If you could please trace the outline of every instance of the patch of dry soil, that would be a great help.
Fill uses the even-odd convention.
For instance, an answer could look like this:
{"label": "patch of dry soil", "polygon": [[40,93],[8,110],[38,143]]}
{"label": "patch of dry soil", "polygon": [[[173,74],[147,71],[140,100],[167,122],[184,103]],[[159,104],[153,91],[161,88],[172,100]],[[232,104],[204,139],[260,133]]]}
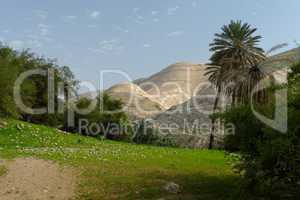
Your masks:
{"label": "patch of dry soil", "polygon": [[32,158],[18,158],[13,161],[5,162],[4,163],[8,170],[6,174],[0,177],[0,199],[3,200],[70,200],[74,198],[75,180],[75,175],[74,171],[68,168],[59,166],[59,165],[49,161],[40,160]]}

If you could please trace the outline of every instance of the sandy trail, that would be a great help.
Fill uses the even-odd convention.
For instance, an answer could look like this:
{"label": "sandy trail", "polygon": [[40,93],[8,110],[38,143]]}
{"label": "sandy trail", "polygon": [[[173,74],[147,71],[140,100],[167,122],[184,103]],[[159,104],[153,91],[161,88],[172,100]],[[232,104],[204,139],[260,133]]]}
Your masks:
{"label": "sandy trail", "polygon": [[69,200],[74,198],[75,179],[75,175],[74,171],[70,169],[64,168],[53,162],[35,159],[33,158],[19,158],[12,161],[4,161],[0,162],[0,165],[5,165],[8,170],[6,174],[0,177],[0,199],[3,200]]}

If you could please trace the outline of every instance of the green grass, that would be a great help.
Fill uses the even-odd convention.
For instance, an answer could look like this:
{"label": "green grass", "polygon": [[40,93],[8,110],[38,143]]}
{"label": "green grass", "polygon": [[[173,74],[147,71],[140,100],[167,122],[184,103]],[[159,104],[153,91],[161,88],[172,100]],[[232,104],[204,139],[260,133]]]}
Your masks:
{"label": "green grass", "polygon": [[[31,157],[53,160],[73,166],[79,173],[79,182],[77,190],[78,199],[96,200],[121,199],[186,199],[190,200],[197,199],[213,200],[224,199],[229,199],[236,189],[239,179],[233,173],[225,158],[225,154],[221,151],[196,150],[156,147],[109,141],[105,140],[101,141],[94,138],[84,137],[77,135],[66,135],[54,129],[13,120],[6,120],[9,124],[7,128],[0,130],[0,158]],[[164,185],[169,182],[175,182],[181,186],[181,193],[177,195],[169,194],[163,190]]]}
{"label": "green grass", "polygon": [[7,171],[6,167],[5,166],[1,166],[0,164],[0,177],[4,175]]}

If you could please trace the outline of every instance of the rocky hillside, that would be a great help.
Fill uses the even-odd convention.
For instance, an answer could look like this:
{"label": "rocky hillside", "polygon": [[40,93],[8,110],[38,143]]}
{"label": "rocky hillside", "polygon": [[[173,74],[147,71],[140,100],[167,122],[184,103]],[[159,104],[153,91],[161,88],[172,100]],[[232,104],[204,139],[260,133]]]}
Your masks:
{"label": "rocky hillside", "polygon": [[[201,89],[197,94],[187,101],[181,104],[172,107],[166,111],[155,116],[153,118],[157,126],[162,127],[168,127],[168,129],[163,130],[163,133],[173,137],[178,145],[184,147],[199,148],[208,147],[209,143],[209,138],[211,127],[211,121],[209,116],[213,111],[213,107],[215,96],[215,90],[211,87]],[[222,141],[222,135],[218,136],[217,141],[220,137],[219,141]]]}
{"label": "rocky hillside", "polygon": [[[122,100],[129,107],[125,108],[133,119],[138,119],[149,118],[154,120],[157,126],[163,126],[166,134],[170,134],[177,138],[182,146],[193,147],[207,147],[208,144],[209,132],[211,124],[209,116],[212,112],[214,99],[216,92],[208,81],[205,75],[205,69],[208,65],[198,64],[194,64],[187,62],[180,62],[171,65],[159,72],[147,78],[138,79],[132,83],[125,83],[114,86],[106,91],[111,95]],[[286,75],[287,69],[283,69],[283,66],[288,66],[300,60],[300,47],[277,55],[272,56],[263,63],[262,67],[265,72],[274,76],[278,83],[286,82]],[[216,137],[216,146],[220,145],[223,137],[221,130]],[[228,101],[223,98],[222,105],[225,106]]]}
{"label": "rocky hillside", "polygon": [[180,62],[169,66],[158,73],[153,75],[148,78],[139,81],[138,84],[143,90],[160,101],[166,108],[171,108],[171,107],[182,103],[186,101],[196,94],[197,94],[197,90],[201,89],[202,86],[207,83],[207,77],[204,76],[206,65],[198,64],[194,64],[186,62]]}
{"label": "rocky hillside", "polygon": [[152,117],[169,109],[175,106],[183,103],[195,96],[201,88],[205,87],[209,84],[206,77],[204,76],[206,65],[198,64],[194,64],[186,62],[180,62],[169,66],[161,71],[147,78],[139,79],[131,83],[124,83],[116,85],[105,91],[110,95],[123,101],[128,108],[125,108],[133,119],[139,119],[148,117]]}
{"label": "rocky hillside", "polygon": [[262,66],[263,70],[268,74],[272,74],[277,82],[280,83],[286,82],[287,73],[288,69],[287,66],[290,66],[300,60],[300,48],[297,48],[272,56],[263,63]]}
{"label": "rocky hillside", "polygon": [[154,115],[160,113],[166,109],[161,103],[160,101],[154,98],[143,90],[137,85],[133,83],[123,83],[116,85],[107,90],[106,89],[106,93],[117,99],[121,99],[124,103],[124,108],[132,119],[139,119]]}

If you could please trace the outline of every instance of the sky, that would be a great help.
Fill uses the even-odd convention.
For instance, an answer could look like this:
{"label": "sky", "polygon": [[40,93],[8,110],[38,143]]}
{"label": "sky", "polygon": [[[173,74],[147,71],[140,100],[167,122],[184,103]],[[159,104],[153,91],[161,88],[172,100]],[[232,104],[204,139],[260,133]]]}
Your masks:
{"label": "sky", "polygon": [[[211,54],[209,50],[209,43],[214,39],[214,34],[220,32],[220,28],[232,20],[242,20],[259,29],[257,33],[263,36],[261,46],[266,50],[280,43],[288,43],[290,48],[296,47],[296,41],[300,41],[300,11],[300,0],[166,0],[49,0],[45,1],[37,0],[2,0],[0,10],[0,41],[18,50],[29,49],[41,56],[52,58],[56,58],[59,65],[66,65],[70,67],[80,81],[91,81],[98,85],[100,81],[100,71],[107,70],[119,70],[128,74],[131,79],[135,79],[148,76],[159,71],[169,65],[181,61],[187,61],[197,63],[207,63]],[[106,87],[124,80],[120,75],[106,73],[103,80]]]}

